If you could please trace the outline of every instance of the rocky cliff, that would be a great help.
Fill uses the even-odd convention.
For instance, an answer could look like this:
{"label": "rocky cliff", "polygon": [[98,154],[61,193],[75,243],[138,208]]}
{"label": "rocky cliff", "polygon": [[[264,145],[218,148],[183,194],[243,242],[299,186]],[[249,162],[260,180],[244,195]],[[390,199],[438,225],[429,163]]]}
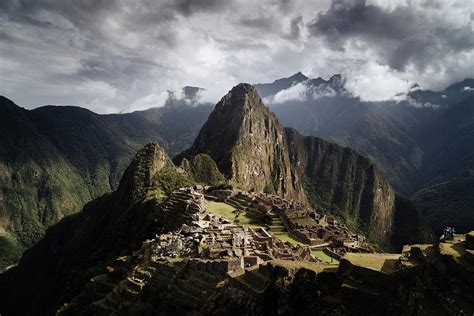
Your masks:
{"label": "rocky cliff", "polygon": [[[247,190],[263,191],[277,194],[283,197],[297,200],[342,218],[348,226],[368,236],[370,240],[386,248],[394,247],[400,248],[404,242],[421,242],[430,238],[430,232],[423,223],[418,211],[409,203],[404,203],[385,179],[372,161],[349,148],[314,137],[301,136],[295,129],[284,128],[272,112],[264,105],[255,88],[248,84],[239,84],[230,91],[216,106],[191,148],[176,157],[175,162],[204,153],[212,157],[216,162],[218,167],[234,186]],[[413,219],[411,223],[394,224],[400,222],[399,217],[405,218],[407,211]]]}
{"label": "rocky cliff", "polygon": [[275,193],[283,197],[305,201],[304,194],[301,181],[295,173],[289,159],[284,128],[273,114],[264,105],[253,86],[246,84],[239,84],[221,99],[202,128],[191,148],[176,157],[175,162],[179,163],[185,157],[189,158],[204,153],[212,157],[223,174],[229,179],[231,183],[243,189]]}
{"label": "rocky cliff", "polygon": [[287,128],[286,133],[288,139],[291,161],[304,180],[304,188],[310,202],[314,207],[323,209],[339,216],[351,227],[363,231],[370,239],[378,241],[387,240],[389,235],[393,230],[395,192],[380,174],[373,162],[349,148],[314,137],[303,137],[296,130]]}

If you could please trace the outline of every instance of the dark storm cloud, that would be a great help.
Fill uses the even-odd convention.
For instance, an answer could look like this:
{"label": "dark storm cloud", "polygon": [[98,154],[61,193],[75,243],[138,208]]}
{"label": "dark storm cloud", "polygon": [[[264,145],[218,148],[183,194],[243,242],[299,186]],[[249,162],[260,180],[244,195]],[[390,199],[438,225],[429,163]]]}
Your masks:
{"label": "dark storm cloud", "polygon": [[[466,18],[472,22],[472,5],[462,0],[420,2],[407,0],[385,1],[275,0],[64,0],[0,0],[0,93],[27,107],[34,107],[43,104],[76,104],[103,113],[146,108],[163,104],[168,89],[179,91],[183,85],[204,86],[206,101],[215,102],[237,82],[266,82],[301,71],[309,75],[330,77],[336,72],[345,73],[354,91],[363,91],[367,100],[375,96],[377,100],[388,98],[417,82],[431,89],[442,88],[471,74],[474,64],[472,25],[465,22]],[[376,89],[373,93],[374,81],[380,82]]]}
{"label": "dark storm cloud", "polygon": [[181,14],[185,16],[189,16],[195,13],[200,12],[218,12],[224,9],[228,6],[231,1],[213,0],[176,0],[172,2],[171,7]]}
{"label": "dark storm cloud", "polygon": [[217,39],[216,41],[222,45],[222,49],[227,51],[244,50],[256,51],[258,50],[262,51],[266,49],[268,49],[268,45],[258,40],[249,40],[245,39],[235,40]]}
{"label": "dark storm cloud", "polygon": [[105,57],[98,57],[79,60],[81,66],[77,73],[78,76],[86,77],[90,79],[116,83],[120,82],[124,85],[129,84],[133,78],[137,78],[144,73],[154,68],[164,69],[161,65],[146,59],[136,58],[125,58],[118,56],[109,56]]}
{"label": "dark storm cloud", "polygon": [[301,31],[304,26],[303,17],[301,16],[297,16],[291,20],[291,25],[289,37],[293,39],[297,39],[301,37]]}
{"label": "dark storm cloud", "polygon": [[376,39],[381,38],[402,39],[410,36],[417,27],[418,23],[414,12],[400,12],[406,10],[398,8],[393,12],[386,12],[374,5],[368,4],[366,0],[333,0],[329,9],[325,12],[320,13],[314,22],[309,25],[314,34],[320,34],[325,36],[329,39],[338,43],[342,42],[346,39],[355,36],[361,35]]}
{"label": "dark storm cloud", "polygon": [[274,17],[273,16],[269,16],[259,15],[260,16],[253,17],[249,17],[247,16],[240,18],[238,22],[243,26],[262,30],[270,32],[276,26],[276,22]]}
{"label": "dark storm cloud", "polygon": [[[472,30],[472,22],[468,22],[463,26],[453,26],[442,20],[434,18],[418,8],[414,7],[410,1],[407,5],[401,5],[391,10],[385,9],[364,0],[332,0],[330,7],[327,11],[319,13],[315,19],[308,25],[312,35],[324,37],[328,45],[335,50],[344,50],[347,43],[356,39],[361,40],[379,52],[381,58],[394,69],[403,70],[407,65],[411,64],[421,69],[436,62],[449,54],[471,50],[474,46],[474,34]],[[425,9],[429,7],[433,9],[440,7],[440,2],[428,2],[424,3]]]}

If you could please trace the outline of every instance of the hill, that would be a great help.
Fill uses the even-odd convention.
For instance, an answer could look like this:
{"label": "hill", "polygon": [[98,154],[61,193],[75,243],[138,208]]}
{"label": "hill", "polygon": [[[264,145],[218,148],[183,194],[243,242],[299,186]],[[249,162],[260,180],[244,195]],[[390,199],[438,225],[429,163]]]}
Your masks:
{"label": "hill", "polygon": [[151,141],[159,141],[171,155],[181,151],[189,145],[206,119],[212,108],[205,104],[192,106],[181,100],[170,99],[164,107],[124,114],[100,115],[79,107],[65,106],[46,106],[31,110],[23,109],[4,97],[0,97],[0,183],[0,270],[16,262],[23,250],[41,238],[48,227],[66,215],[79,211],[86,202],[114,190],[135,152],[145,144]]}

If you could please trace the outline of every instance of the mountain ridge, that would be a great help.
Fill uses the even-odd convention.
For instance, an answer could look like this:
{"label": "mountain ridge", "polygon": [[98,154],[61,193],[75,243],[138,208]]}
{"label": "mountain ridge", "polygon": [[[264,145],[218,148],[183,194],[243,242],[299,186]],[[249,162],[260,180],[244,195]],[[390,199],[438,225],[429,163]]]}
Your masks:
{"label": "mountain ridge", "polygon": [[[331,95],[329,94],[284,101],[279,103],[270,103],[270,108],[285,125],[297,129],[301,134],[321,137],[352,148],[374,160],[395,189],[408,197],[414,196],[418,206],[429,219],[430,225],[436,228],[436,233],[441,233],[441,223],[446,224],[450,222],[450,212],[458,213],[456,202],[450,207],[445,203],[442,211],[423,198],[417,198],[417,193],[427,188],[436,189],[436,184],[460,177],[474,166],[474,152],[469,144],[474,142],[474,133],[472,135],[474,94],[472,90],[463,88],[472,86],[472,79],[467,79],[436,92],[418,89],[410,92],[405,101],[363,102],[347,93]],[[462,233],[474,223],[472,212],[474,205],[451,190],[443,190],[439,192],[445,201],[463,199],[466,203],[458,203],[463,217],[471,219],[468,225],[452,224]],[[430,212],[438,214],[430,217]],[[267,100],[272,101],[271,95]],[[312,90],[309,86],[306,91]]]}
{"label": "mountain ridge", "polygon": [[162,143],[168,152],[172,155],[184,149],[192,141],[211,110],[209,105],[188,106],[185,102],[172,101],[173,105],[129,114],[101,115],[80,107],[70,106],[47,106],[29,110],[20,107],[5,97],[0,97],[0,181],[0,242],[3,246],[0,250],[0,270],[17,261],[22,251],[41,238],[48,226],[56,222],[66,215],[79,211],[86,202],[116,188],[123,173],[135,153],[140,147],[153,140]]}
{"label": "mountain ridge", "polygon": [[[274,193],[285,198],[291,198],[338,216],[344,220],[347,225],[354,229],[361,229],[370,239],[390,248],[390,246],[401,247],[408,235],[402,232],[404,227],[394,227],[393,223],[397,221],[396,216],[405,212],[397,208],[403,198],[397,195],[380,173],[373,162],[350,149],[315,137],[301,136],[295,129],[284,128],[275,116],[263,103],[257,92],[256,88],[248,84],[239,84],[230,91],[216,106],[191,147],[175,158],[175,163],[179,164],[183,158],[191,158],[200,153],[205,153],[212,157],[223,174],[229,179],[230,183],[242,189]],[[428,230],[415,207],[410,204],[409,210],[413,213],[412,240],[426,240],[430,238]]]}

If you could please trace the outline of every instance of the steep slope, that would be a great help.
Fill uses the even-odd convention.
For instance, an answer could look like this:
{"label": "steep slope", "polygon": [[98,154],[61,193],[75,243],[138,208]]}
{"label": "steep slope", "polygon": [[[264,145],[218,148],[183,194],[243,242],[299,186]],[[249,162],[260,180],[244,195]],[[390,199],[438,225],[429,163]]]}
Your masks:
{"label": "steep slope", "polygon": [[[395,188],[405,194],[410,194],[415,190],[417,185],[416,181],[418,176],[423,152],[415,137],[416,131],[410,132],[418,127],[419,118],[407,111],[393,109],[389,112],[385,105],[364,103],[347,96],[335,96],[333,97],[322,97],[315,100],[310,100],[302,102],[296,101],[271,105],[271,109],[285,125],[297,129],[301,134],[321,137],[355,149],[374,160]],[[402,107],[397,105],[393,107]]]}
{"label": "steep slope", "polygon": [[474,222],[474,171],[468,170],[463,175],[452,178],[446,181],[443,181],[424,188],[416,192],[413,197],[414,202],[420,210],[426,221],[432,228],[436,234],[441,235],[444,228],[448,227],[453,227],[459,232],[463,232],[470,231]]}
{"label": "steep slope", "polygon": [[0,294],[2,298],[1,314],[12,315],[53,314],[62,302],[76,295],[84,283],[96,272],[94,267],[103,263],[115,256],[139,247],[142,241],[160,230],[174,229],[181,225],[179,218],[163,222],[160,218],[159,206],[165,193],[169,190],[190,184],[190,180],[175,167],[164,151],[158,145],[151,143],[139,151],[127,169],[116,191],[101,197],[87,204],[81,212],[67,217],[49,229],[44,238],[24,253],[19,265],[0,275]]}
{"label": "steep slope", "polygon": [[303,137],[294,129],[286,128],[292,166],[296,167],[297,172],[303,179],[305,192],[311,205],[342,218],[347,225],[354,230],[364,233],[371,242],[378,244],[387,249],[392,248],[400,249],[404,244],[431,240],[430,230],[425,224],[418,211],[411,202],[395,192],[379,171],[372,161],[349,148],[314,137]]}
{"label": "steep slope", "polygon": [[[34,243],[43,235],[47,227],[61,219],[65,215],[79,211],[86,202],[116,188],[123,173],[136,151],[145,144],[151,141],[160,142],[169,153],[174,155],[189,146],[211,111],[211,106],[191,104],[186,100],[170,98],[164,107],[126,114],[100,115],[79,107],[65,106],[46,106],[31,110],[22,109],[6,98],[0,96],[0,244],[0,270],[17,261],[22,250]],[[192,91],[188,91],[189,97],[194,97]]]}
{"label": "steep slope", "polygon": [[205,154],[198,154],[190,161],[183,159],[181,163],[180,167],[187,172],[196,183],[201,184],[207,184],[213,186],[225,185],[227,181],[224,176],[219,170],[215,162],[209,155]]}
{"label": "steep slope", "polygon": [[[408,100],[400,102],[363,102],[343,89],[333,89],[336,93],[322,95],[314,92],[322,85],[332,86],[329,80],[324,83],[317,79],[304,81],[306,90],[293,99],[278,100],[274,96],[285,91],[270,83],[267,89],[273,88],[274,94],[266,97],[270,102],[270,108],[285,125],[295,128],[302,134],[321,137],[352,148],[373,160],[396,190],[406,195],[411,196],[428,188],[436,191],[437,185],[461,178],[465,172],[474,168],[474,147],[469,145],[474,142],[473,125],[474,112],[473,79],[467,79],[440,91],[426,91],[415,87],[408,95]],[[418,205],[424,209],[424,214],[433,213],[429,218],[433,228],[438,230],[441,224],[455,226],[460,232],[466,232],[467,227],[474,225],[472,221],[464,225],[452,218],[452,214],[464,214],[462,218],[469,218],[474,206],[470,200],[464,197],[474,192],[457,195],[451,190],[440,190],[437,200],[443,200],[443,207],[437,208],[435,204]],[[417,199],[419,204],[426,199]]]}
{"label": "steep slope", "polygon": [[222,172],[232,183],[246,190],[253,190],[279,194],[283,197],[304,200],[304,195],[300,181],[294,172],[289,160],[285,135],[283,127],[276,118],[263,104],[254,87],[248,84],[239,84],[221,99],[202,128],[191,148],[176,157],[175,162],[180,163],[181,158],[190,158],[202,153],[207,154],[213,158]]}
{"label": "steep slope", "polygon": [[310,201],[313,206],[326,210],[341,217],[351,226],[367,233],[373,240],[386,239],[385,233],[391,231],[394,218],[394,208],[395,192],[382,177],[373,163],[368,159],[348,148],[313,137],[302,137],[295,129],[286,129],[290,147],[290,155],[293,165],[298,166],[298,174],[304,175],[306,192]]}
{"label": "steep slope", "polygon": [[80,209],[91,197],[87,186],[77,170],[35,126],[28,115],[28,111],[17,106],[7,99],[0,97],[0,239],[2,245],[0,249],[0,270],[17,261],[23,249],[30,246],[42,236],[48,226],[58,221],[64,216]]}
{"label": "steep slope", "polygon": [[[430,238],[430,234],[413,205],[398,196],[371,161],[352,150],[314,137],[304,137],[294,130],[283,127],[269,110],[263,104],[254,87],[247,84],[238,84],[217,105],[192,146],[182,154],[177,156],[175,162],[204,153],[212,157],[216,162],[218,167],[234,186],[249,190],[273,192],[283,197],[296,199],[342,218],[350,227],[367,235],[371,241],[389,248],[393,246],[399,248],[406,241],[423,241]],[[412,222],[400,224],[400,218],[406,218],[408,213],[413,218]]]}

